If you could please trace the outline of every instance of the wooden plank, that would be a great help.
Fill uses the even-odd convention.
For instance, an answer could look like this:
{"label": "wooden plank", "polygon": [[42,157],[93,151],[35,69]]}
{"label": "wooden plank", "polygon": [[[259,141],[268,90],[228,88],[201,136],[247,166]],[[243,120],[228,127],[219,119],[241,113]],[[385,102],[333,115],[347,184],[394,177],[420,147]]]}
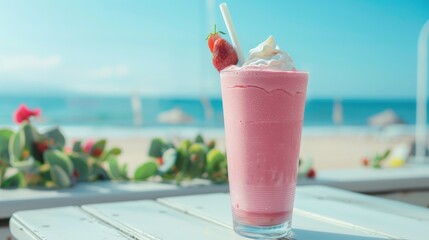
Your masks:
{"label": "wooden plank", "polygon": [[10,228],[13,235],[20,240],[32,240],[53,239],[70,240],[83,239],[100,240],[104,239],[121,240],[133,239],[133,238],[108,225],[83,211],[77,207],[61,207],[63,208],[58,208],[42,210],[34,210],[15,213],[11,219],[10,224]]}
{"label": "wooden plank", "polygon": [[189,183],[184,187],[171,184],[167,184],[148,182],[101,182],[81,183],[72,188],[56,190],[36,189],[18,189],[8,190],[0,189],[0,219],[9,218],[14,212],[25,210],[46,208],[97,203],[135,200],[150,199],[155,199],[161,197],[194,194],[200,194],[216,192],[228,192],[228,185],[207,185],[207,182],[201,181],[196,181]]}
{"label": "wooden plank", "polygon": [[[159,202],[165,205],[179,210],[186,213],[231,229],[232,229],[232,219],[229,195],[220,193],[218,194],[210,194],[194,196],[171,197],[158,199]],[[325,239],[329,240],[356,239],[387,239],[392,236],[388,234],[380,233],[376,233],[370,230],[362,230],[355,227],[345,226],[325,222],[313,217],[304,215],[297,211],[293,216],[293,238],[297,240],[302,239]]]}
{"label": "wooden plank", "polygon": [[370,229],[376,232],[388,233],[399,239],[426,239],[429,232],[429,209],[424,208],[408,204],[380,198],[322,186],[309,186],[297,188],[295,204],[295,209],[307,215],[322,219],[325,221],[345,225],[354,225],[366,229]]}
{"label": "wooden plank", "polygon": [[380,169],[366,168],[318,171],[316,179],[301,179],[298,181],[298,185],[324,185],[351,191],[367,193],[394,192],[404,190],[414,190],[429,189],[429,166],[423,165],[412,165],[410,164],[405,167],[399,168],[392,168]]}
{"label": "wooden plank", "polygon": [[235,235],[232,230],[219,226],[165,206],[153,201],[130,201],[132,202],[111,203],[88,205],[82,206],[83,210],[104,221],[110,225],[134,235],[138,238],[187,240],[192,239],[218,240],[219,239],[245,239]]}

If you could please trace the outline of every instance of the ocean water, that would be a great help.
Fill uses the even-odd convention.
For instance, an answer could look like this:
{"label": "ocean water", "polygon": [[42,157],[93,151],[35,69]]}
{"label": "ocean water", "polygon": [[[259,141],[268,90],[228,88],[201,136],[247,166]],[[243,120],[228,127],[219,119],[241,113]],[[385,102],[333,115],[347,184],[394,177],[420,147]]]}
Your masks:
{"label": "ocean water", "polygon": [[[13,125],[12,116],[13,112],[22,102],[32,108],[37,107],[42,109],[42,117],[38,123],[40,125],[85,126],[118,127],[134,127],[133,112],[131,105],[131,99],[127,97],[85,96],[44,97],[24,96],[0,96],[0,126]],[[223,127],[222,99],[208,99],[213,110],[213,115],[210,119],[206,117],[203,106],[200,99],[141,98],[141,108],[142,128],[171,126],[171,124],[159,123],[158,115],[173,108],[179,108],[193,119],[193,122],[179,124],[179,126],[214,127]],[[367,126],[369,117],[387,109],[391,109],[407,124],[415,124],[416,107],[415,100],[382,100],[360,99],[344,99],[342,102],[344,126]],[[312,99],[307,101],[305,115],[304,126],[313,126],[322,127],[335,125],[332,119],[334,100],[330,99]]]}

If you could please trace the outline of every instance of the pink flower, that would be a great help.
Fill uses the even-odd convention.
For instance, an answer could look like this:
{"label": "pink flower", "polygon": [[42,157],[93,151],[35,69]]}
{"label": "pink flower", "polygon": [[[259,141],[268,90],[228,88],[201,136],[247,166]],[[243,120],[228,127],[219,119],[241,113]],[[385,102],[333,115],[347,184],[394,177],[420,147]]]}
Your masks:
{"label": "pink flower", "polygon": [[92,146],[96,143],[92,140],[87,140],[87,142],[85,143],[83,148],[86,153],[90,154],[91,152]]}
{"label": "pink flower", "polygon": [[34,116],[36,117],[40,115],[41,111],[41,110],[37,108],[32,110],[28,108],[27,107],[25,104],[21,104],[15,112],[14,115],[14,121],[18,124],[23,122],[24,121],[29,120],[30,117]]}

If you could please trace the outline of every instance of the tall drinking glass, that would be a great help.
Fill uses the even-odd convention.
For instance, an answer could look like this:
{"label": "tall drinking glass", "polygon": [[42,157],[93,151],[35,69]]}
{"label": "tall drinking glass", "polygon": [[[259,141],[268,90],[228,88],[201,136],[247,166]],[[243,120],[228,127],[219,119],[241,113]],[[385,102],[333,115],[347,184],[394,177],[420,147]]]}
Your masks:
{"label": "tall drinking glass", "polygon": [[277,238],[290,234],[294,197],[296,185],[300,144],[305,105],[308,76],[307,72],[252,69],[230,69],[221,71],[220,75],[221,79],[223,105],[231,202],[234,224],[234,230],[239,234],[247,237],[260,238]]}

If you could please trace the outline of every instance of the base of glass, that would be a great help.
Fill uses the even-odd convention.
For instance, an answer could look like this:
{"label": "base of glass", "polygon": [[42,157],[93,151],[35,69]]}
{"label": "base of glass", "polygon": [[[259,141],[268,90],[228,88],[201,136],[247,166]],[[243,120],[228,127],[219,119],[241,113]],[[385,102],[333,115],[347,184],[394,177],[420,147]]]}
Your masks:
{"label": "base of glass", "polygon": [[235,220],[234,221],[234,231],[240,235],[246,237],[256,239],[274,239],[284,237],[288,238],[291,234],[291,220],[286,221],[285,223],[276,225],[268,226],[255,226],[241,223]]}

